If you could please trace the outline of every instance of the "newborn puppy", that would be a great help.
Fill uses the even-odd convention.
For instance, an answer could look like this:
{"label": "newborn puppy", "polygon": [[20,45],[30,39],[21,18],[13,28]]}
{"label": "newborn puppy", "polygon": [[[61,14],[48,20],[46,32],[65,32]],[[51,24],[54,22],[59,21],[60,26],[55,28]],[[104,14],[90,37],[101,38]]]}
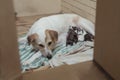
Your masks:
{"label": "newborn puppy", "polygon": [[[78,15],[74,14],[58,14],[60,15],[56,15],[45,17],[44,17],[35,22],[31,28],[30,29],[27,35],[28,44],[33,46],[33,48],[40,51],[44,57],[49,58],[47,59],[51,59],[52,57],[52,50],[55,49],[56,45],[61,42],[60,35],[61,35],[68,32],[69,28],[69,26],[78,26],[83,27],[81,28],[87,31],[93,35],[94,35],[94,24],[88,20],[87,20],[84,18]],[[73,35],[69,36],[70,39],[74,38],[73,42],[77,43],[78,42],[77,33],[71,30],[70,30],[69,34],[70,33]],[[69,41],[67,44],[69,44],[73,45],[72,42]],[[64,39],[66,39],[65,37]]]}
{"label": "newborn puppy", "polygon": [[87,33],[84,37],[84,41],[93,41],[94,40],[94,36],[91,34],[87,32]]}
{"label": "newborn puppy", "polygon": [[[73,44],[78,42],[78,31],[77,27],[72,27],[72,29],[69,29],[68,34],[66,40],[66,46],[69,45],[71,45],[72,47]],[[77,32],[76,33],[76,31],[77,31]]]}

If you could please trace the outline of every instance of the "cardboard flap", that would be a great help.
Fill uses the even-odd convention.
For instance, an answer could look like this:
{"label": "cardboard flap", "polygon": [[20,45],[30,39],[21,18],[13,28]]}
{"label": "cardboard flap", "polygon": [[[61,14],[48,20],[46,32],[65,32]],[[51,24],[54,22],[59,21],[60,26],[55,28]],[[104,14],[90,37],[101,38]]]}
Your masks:
{"label": "cardboard flap", "polygon": [[11,0],[1,0],[0,3],[0,11],[1,9],[0,14],[0,80],[15,80],[13,79],[17,77],[16,76],[20,75],[21,72],[20,67],[19,57],[17,45],[17,40],[16,33],[14,16],[13,5]]}
{"label": "cardboard flap", "polygon": [[97,8],[96,29],[95,47],[95,55],[94,57],[96,62],[101,65],[104,69],[105,70],[116,80],[120,80],[120,68],[119,70],[120,66],[120,34],[119,36],[120,32],[120,0],[97,0]]}
{"label": "cardboard flap", "polygon": [[56,68],[43,71],[37,71],[29,73],[24,74],[23,76],[23,80],[110,80],[110,78],[109,78],[102,72],[100,71],[102,70],[97,69],[99,68],[95,66],[97,65],[95,64],[91,61],[87,61],[89,62],[78,63],[80,64],[68,65],[64,65]]}

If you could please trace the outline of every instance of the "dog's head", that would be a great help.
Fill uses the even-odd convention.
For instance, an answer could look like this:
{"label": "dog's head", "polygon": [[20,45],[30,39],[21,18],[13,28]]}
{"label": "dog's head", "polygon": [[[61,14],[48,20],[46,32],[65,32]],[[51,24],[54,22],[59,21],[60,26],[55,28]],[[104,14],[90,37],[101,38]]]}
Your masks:
{"label": "dog's head", "polygon": [[[56,31],[52,30],[46,30],[45,33],[45,39],[42,39],[42,35],[40,36],[36,33],[29,36],[28,35],[27,41],[28,39],[28,44],[31,45],[31,43],[34,49],[39,49],[43,56],[47,57],[49,59],[53,58],[52,57],[52,50],[55,48],[57,40],[58,40],[58,33]],[[45,41],[42,41],[43,40]]]}

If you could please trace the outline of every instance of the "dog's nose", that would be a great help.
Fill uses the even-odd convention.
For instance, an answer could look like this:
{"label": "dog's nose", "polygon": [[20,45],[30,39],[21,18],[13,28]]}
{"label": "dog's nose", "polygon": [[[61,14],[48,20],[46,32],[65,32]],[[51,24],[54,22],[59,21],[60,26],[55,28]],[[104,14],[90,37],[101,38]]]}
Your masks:
{"label": "dog's nose", "polygon": [[52,55],[48,54],[50,55],[47,55],[47,58],[50,59],[52,58]]}

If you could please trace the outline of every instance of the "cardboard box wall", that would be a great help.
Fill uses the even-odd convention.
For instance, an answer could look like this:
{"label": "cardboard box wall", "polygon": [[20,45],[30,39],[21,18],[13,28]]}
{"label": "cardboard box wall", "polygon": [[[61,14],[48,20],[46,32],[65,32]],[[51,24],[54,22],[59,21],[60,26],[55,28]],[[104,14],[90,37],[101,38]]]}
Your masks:
{"label": "cardboard box wall", "polygon": [[[95,49],[95,55],[94,57],[96,62],[108,73],[116,80],[120,80],[120,68],[119,70],[120,64],[120,48],[119,42],[120,40],[120,35],[119,37],[120,31],[120,12],[119,7],[120,7],[119,3],[120,1],[118,0],[115,1],[111,0],[98,0],[97,10],[96,27]],[[0,3],[0,47],[0,80],[15,80],[21,73],[20,63],[19,58],[17,46],[17,41],[15,25],[14,13],[12,1],[8,0],[1,0]],[[58,78],[58,80],[63,80],[67,79],[72,80],[100,80],[101,76],[102,78],[106,78],[102,74],[95,66],[93,62],[85,62],[87,63],[83,63],[70,66],[62,66],[55,69],[48,70],[44,71],[39,71],[31,73],[27,75],[23,75],[23,79],[26,80],[42,80],[40,79],[49,80],[54,80]],[[101,79],[104,80],[111,80],[109,79]]]}
{"label": "cardboard box wall", "polygon": [[10,0],[3,0],[1,1],[0,2],[0,80],[12,80],[16,77],[20,75],[21,70],[20,69],[20,65],[18,52],[17,43],[16,29],[15,26],[15,17],[14,15],[12,1]]}
{"label": "cardboard box wall", "polygon": [[120,0],[97,0],[98,2],[97,7],[96,24],[96,30],[95,47],[95,52],[94,57],[96,62],[104,68],[115,80],[120,80]]}
{"label": "cardboard box wall", "polygon": [[18,17],[27,16],[41,15],[46,14],[58,13],[61,12],[61,0],[29,0],[31,1],[27,0],[13,0],[14,4],[15,12],[16,12]]}

